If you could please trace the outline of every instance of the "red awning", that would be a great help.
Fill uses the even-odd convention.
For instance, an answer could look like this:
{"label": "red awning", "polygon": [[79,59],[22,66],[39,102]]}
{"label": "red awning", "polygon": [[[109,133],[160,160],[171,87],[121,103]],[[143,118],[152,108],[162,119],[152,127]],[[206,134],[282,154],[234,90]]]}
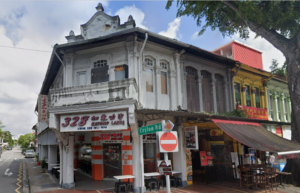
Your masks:
{"label": "red awning", "polygon": [[[283,138],[276,135],[266,129],[261,124],[257,123],[238,121],[223,120],[215,119],[211,119],[215,124],[227,134],[241,143],[261,151],[277,152],[281,158],[291,158],[300,157],[300,144]],[[291,153],[286,153],[280,156],[280,152],[289,152]]]}

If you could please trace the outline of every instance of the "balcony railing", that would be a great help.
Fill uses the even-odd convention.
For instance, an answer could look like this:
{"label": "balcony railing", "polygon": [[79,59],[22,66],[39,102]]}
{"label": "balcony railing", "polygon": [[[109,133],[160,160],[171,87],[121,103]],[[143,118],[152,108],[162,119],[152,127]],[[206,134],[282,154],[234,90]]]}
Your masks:
{"label": "balcony railing", "polygon": [[104,102],[108,102],[124,100],[133,99],[137,99],[137,86],[136,82],[134,78],[129,78],[131,79],[127,79],[105,82],[80,86],[68,87],[53,89],[50,90],[51,101],[50,106],[53,107],[74,105],[83,104],[99,103]]}

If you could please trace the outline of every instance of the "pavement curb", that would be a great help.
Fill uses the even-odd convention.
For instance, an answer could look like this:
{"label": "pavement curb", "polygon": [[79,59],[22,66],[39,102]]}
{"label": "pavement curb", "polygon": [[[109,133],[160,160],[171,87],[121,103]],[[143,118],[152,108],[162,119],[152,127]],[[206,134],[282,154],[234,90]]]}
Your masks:
{"label": "pavement curb", "polygon": [[30,182],[28,178],[27,167],[26,162],[23,162],[23,193],[31,193],[30,186]]}

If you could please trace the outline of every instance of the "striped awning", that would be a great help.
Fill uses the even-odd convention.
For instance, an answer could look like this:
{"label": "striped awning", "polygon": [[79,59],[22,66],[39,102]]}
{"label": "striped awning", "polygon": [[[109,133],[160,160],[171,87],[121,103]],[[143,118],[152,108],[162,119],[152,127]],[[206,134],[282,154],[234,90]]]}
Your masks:
{"label": "striped awning", "polygon": [[279,158],[291,158],[300,157],[300,143],[294,142],[290,140],[285,139],[276,135],[269,131],[260,124],[258,123],[239,121],[235,121],[216,119],[211,119],[215,124],[227,134],[241,143],[261,151],[275,152],[278,153]]}

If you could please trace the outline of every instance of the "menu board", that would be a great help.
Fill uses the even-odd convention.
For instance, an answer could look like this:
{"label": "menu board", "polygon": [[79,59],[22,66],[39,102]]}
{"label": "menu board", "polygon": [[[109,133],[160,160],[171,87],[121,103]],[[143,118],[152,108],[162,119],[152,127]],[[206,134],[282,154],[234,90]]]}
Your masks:
{"label": "menu board", "polygon": [[201,166],[213,166],[213,157],[211,152],[209,151],[200,151],[200,154]]}

